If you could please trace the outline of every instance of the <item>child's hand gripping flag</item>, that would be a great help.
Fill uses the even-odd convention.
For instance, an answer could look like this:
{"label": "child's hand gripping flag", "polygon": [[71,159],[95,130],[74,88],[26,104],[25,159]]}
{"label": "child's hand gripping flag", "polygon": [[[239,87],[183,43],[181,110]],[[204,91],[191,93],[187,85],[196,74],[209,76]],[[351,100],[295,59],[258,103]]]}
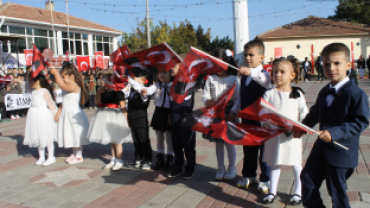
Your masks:
{"label": "child's hand gripping flag", "polygon": [[36,45],[33,44],[33,54],[32,65],[31,78],[35,78],[41,71],[45,69],[45,66],[49,66],[50,65],[45,59],[41,52],[40,52],[36,46]]}

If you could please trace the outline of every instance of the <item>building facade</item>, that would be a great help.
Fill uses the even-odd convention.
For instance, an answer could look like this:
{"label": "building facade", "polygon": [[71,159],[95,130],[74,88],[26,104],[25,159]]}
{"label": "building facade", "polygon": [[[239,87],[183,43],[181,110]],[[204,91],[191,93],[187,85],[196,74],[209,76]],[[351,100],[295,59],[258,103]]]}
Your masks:
{"label": "building facade", "polygon": [[[46,9],[42,9],[18,4],[7,3],[0,6],[0,35],[19,36],[24,38],[20,39],[18,43],[10,42],[0,44],[1,64],[7,68],[20,68],[25,68],[26,64],[25,56],[23,51],[26,49],[32,49],[32,42],[36,45],[42,53],[45,48],[53,49],[54,57],[65,56],[67,51],[69,51],[70,60],[75,61],[75,56],[90,56],[90,66],[94,66],[95,51],[103,51],[104,57],[104,61],[106,65],[109,59],[109,55],[118,48],[117,38],[123,32],[73,16],[68,16],[64,13],[54,11],[54,5],[49,5],[49,0],[46,4]],[[19,67],[18,66],[18,56],[19,58]]]}

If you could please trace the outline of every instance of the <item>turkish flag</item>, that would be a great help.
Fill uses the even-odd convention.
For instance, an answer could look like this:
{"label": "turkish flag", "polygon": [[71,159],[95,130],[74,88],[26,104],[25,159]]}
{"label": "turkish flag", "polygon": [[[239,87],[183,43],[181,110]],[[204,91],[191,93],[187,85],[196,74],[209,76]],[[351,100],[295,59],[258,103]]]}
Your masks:
{"label": "turkish flag", "polygon": [[222,72],[228,70],[229,68],[236,69],[227,63],[224,62],[197,49],[192,46],[184,60],[184,63],[180,67],[178,73],[175,78],[172,85],[170,93],[174,101],[178,103],[182,103],[187,95],[191,95],[196,90],[196,86],[208,75]]}
{"label": "turkish flag", "polygon": [[126,57],[130,55],[130,53],[129,49],[127,45],[125,45],[121,47],[115,51],[110,55],[110,57],[113,63],[116,64],[121,65],[123,62],[124,57]]}
{"label": "turkish flag", "polygon": [[8,76],[4,76],[6,77],[0,77],[0,86],[2,87],[6,87],[11,81],[12,83],[12,79]]}
{"label": "turkish flag", "polygon": [[260,98],[246,108],[239,112],[238,117],[245,119],[253,120],[267,123],[271,126],[277,129],[282,129],[286,132],[306,132],[310,134],[314,134],[315,132],[314,130],[302,124],[297,121],[291,119],[281,113],[272,105],[262,98]]}
{"label": "turkish flag", "polygon": [[181,122],[182,127],[207,134],[211,134],[211,125],[219,123],[224,123],[225,115],[225,110],[226,106],[234,94],[236,83],[235,83],[215,101],[213,105],[207,106],[192,112],[192,113],[187,114]]}
{"label": "turkish flag", "polygon": [[102,69],[104,68],[104,60],[103,51],[96,51],[95,54],[95,60],[96,64],[95,65],[95,70],[98,67]]}
{"label": "turkish flag", "polygon": [[124,58],[122,64],[130,70],[136,77],[141,76],[147,75],[159,71],[166,71],[170,70],[177,64],[182,62],[181,58],[165,43],[161,44],[132,54]]}
{"label": "turkish flag", "polygon": [[25,58],[26,62],[26,66],[32,65],[33,49],[24,49]]}
{"label": "turkish flag", "polygon": [[77,56],[77,61],[78,71],[88,71],[86,70],[90,69],[90,60],[89,56]]}
{"label": "turkish flag", "polygon": [[31,78],[35,78],[42,70],[44,70],[46,65],[50,65],[45,59],[41,52],[40,52],[36,46],[36,45],[33,44],[33,52],[32,65]]}
{"label": "turkish flag", "polygon": [[270,73],[271,76],[272,67],[273,68],[272,64],[266,64],[262,66],[264,67],[263,68],[269,73]]}
{"label": "turkish flag", "polygon": [[115,71],[113,75],[110,77],[110,81],[106,80],[103,80],[105,84],[105,87],[113,89],[116,91],[119,91],[123,89],[127,86],[128,80],[123,78]]}

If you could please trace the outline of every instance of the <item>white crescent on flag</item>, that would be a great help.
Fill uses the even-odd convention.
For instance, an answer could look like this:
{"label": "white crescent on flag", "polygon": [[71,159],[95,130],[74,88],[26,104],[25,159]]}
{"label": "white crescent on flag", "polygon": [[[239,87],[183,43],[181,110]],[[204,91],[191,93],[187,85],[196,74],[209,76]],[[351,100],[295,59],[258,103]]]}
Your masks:
{"label": "white crescent on flag", "polygon": [[190,74],[191,72],[192,67],[193,67],[201,63],[207,63],[207,67],[202,70],[205,70],[213,67],[213,62],[212,64],[211,60],[207,59],[198,59],[194,61],[193,61],[190,65],[188,70]]}
{"label": "white crescent on flag", "polygon": [[131,66],[136,67],[143,69],[145,69],[145,67],[139,62],[134,62],[136,63],[131,64]]}
{"label": "white crescent on flag", "polygon": [[31,61],[32,63],[33,54],[27,54],[26,56],[26,60],[29,60],[29,57],[31,57]]}
{"label": "white crescent on flag", "polygon": [[82,63],[81,61],[80,67],[81,65],[81,69],[83,69],[83,66],[86,65],[86,69],[88,69],[88,64],[87,63],[83,61]]}
{"label": "white crescent on flag", "polygon": [[156,62],[159,64],[166,64],[170,62],[171,58],[171,54],[167,51],[163,50],[164,51],[154,51],[148,54],[147,57],[148,58],[149,56],[161,54],[165,55],[165,59],[161,62]]}
{"label": "white crescent on flag", "polygon": [[103,59],[102,55],[97,55],[96,57],[96,61],[98,61],[99,56],[102,60]]}

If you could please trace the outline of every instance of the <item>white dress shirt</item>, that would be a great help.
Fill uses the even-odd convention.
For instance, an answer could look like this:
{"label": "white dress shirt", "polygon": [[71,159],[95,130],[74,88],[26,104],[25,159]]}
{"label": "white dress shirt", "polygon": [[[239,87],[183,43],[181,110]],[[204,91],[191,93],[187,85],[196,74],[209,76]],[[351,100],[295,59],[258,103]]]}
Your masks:
{"label": "white dress shirt", "polygon": [[[347,75],[343,80],[338,83],[333,87],[332,86],[331,82],[330,84],[330,88],[334,88],[336,91],[337,94],[341,88],[342,87],[349,81],[350,81],[349,77]],[[333,101],[336,98],[332,95],[330,94],[326,96],[326,99],[327,107],[330,107],[331,106]]]}
{"label": "white dress shirt", "polygon": [[[160,82],[157,82],[155,83],[149,87],[145,88],[147,89],[147,94],[150,95],[154,94],[154,102],[155,106],[160,107],[162,107],[163,101],[165,97],[165,99],[163,107],[165,108],[169,108],[170,106],[170,99],[171,101],[170,91],[172,84],[172,82],[167,83],[161,83],[162,86],[160,88],[159,83]],[[164,93],[166,91],[165,88],[167,88],[166,97]]]}

